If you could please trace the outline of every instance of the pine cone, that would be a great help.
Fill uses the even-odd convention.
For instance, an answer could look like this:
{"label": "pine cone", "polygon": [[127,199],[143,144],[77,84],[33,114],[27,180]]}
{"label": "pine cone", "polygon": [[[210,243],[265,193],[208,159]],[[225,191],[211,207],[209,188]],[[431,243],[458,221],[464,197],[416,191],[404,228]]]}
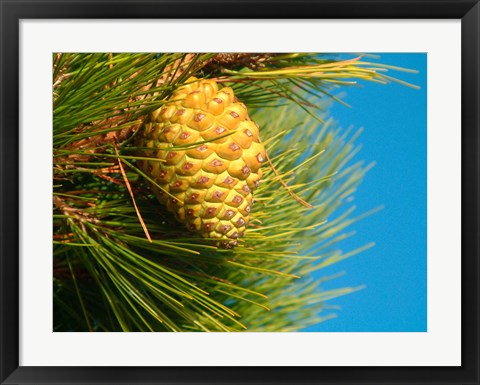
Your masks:
{"label": "pine cone", "polygon": [[237,244],[237,238],[244,235],[253,202],[253,192],[257,187],[262,175],[260,167],[266,156],[264,147],[259,138],[259,126],[248,117],[246,106],[236,100],[232,88],[226,87],[219,90],[217,84],[212,80],[191,78],[170,97],[165,105],[152,113],[139,133],[136,145],[145,149],[139,149],[140,156],[153,159],[139,161],[140,168],[159,185],[151,185],[154,193],[160,202],[191,230],[206,238],[217,238],[219,247],[230,248]]}

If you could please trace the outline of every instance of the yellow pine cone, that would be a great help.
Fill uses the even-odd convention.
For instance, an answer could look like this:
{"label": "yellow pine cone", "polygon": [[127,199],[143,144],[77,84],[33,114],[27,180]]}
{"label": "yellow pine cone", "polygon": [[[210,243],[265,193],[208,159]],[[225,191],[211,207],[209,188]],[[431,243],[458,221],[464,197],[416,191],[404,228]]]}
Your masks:
{"label": "yellow pine cone", "polygon": [[179,88],[162,107],[153,112],[139,133],[136,146],[148,148],[140,151],[140,156],[153,159],[139,161],[140,168],[162,188],[152,185],[152,190],[160,202],[191,230],[206,238],[217,238],[219,247],[231,248],[237,244],[237,238],[244,235],[253,202],[253,192],[257,187],[262,175],[260,167],[265,158],[265,149],[259,138],[259,127],[248,116],[246,106],[237,100],[232,89],[227,86],[219,90],[216,82],[212,80],[190,78],[185,85]]}

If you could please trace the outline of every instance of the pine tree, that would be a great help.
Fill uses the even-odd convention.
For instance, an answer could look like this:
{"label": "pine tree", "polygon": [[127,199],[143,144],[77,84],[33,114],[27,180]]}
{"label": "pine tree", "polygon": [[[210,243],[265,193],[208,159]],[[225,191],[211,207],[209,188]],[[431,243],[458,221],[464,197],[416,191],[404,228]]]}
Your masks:
{"label": "pine tree", "polygon": [[[360,218],[348,204],[348,198],[357,188],[370,166],[355,160],[357,132],[342,130],[328,114],[330,103],[342,102],[333,93],[360,80],[387,83],[395,79],[385,73],[399,68],[364,61],[362,56],[344,61],[327,54],[249,54],[245,53],[167,54],[56,53],[53,57],[53,283],[55,331],[297,331],[330,317],[325,311],[326,301],[359,289],[354,287],[325,291],[321,289],[322,280],[313,280],[311,273],[361,252],[372,245],[345,253],[339,251],[338,244],[350,234],[345,230]],[[246,231],[225,247],[204,233],[192,232],[157,198],[165,189],[149,165],[164,162],[143,138],[154,116],[171,106],[177,91],[196,83],[198,79],[206,79],[233,91],[237,102],[245,106],[250,120],[259,125],[259,142],[265,147],[260,183],[253,193]],[[202,138],[189,145],[169,144],[168,151],[184,151],[219,140]],[[221,138],[236,134],[234,129]]]}

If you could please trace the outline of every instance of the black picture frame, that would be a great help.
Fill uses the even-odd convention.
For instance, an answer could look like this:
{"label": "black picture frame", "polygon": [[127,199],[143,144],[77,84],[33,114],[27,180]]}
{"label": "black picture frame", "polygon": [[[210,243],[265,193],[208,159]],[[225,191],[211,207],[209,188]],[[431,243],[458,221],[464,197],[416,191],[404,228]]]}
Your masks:
{"label": "black picture frame", "polygon": [[[1,188],[0,256],[1,292],[0,317],[0,384],[147,384],[357,384],[479,384],[479,262],[478,204],[479,200],[479,140],[480,6],[477,0],[280,0],[276,1],[262,0],[211,0],[91,1],[87,0],[67,1],[48,0],[28,1],[0,0],[1,24],[0,142],[1,146],[0,184]],[[19,365],[19,176],[19,20],[24,19],[59,19],[109,19],[148,18],[168,19],[179,18],[200,19],[204,18],[295,19],[329,18],[350,19],[461,19],[462,101],[461,113],[462,117],[462,288],[462,365],[458,367],[24,367]]]}

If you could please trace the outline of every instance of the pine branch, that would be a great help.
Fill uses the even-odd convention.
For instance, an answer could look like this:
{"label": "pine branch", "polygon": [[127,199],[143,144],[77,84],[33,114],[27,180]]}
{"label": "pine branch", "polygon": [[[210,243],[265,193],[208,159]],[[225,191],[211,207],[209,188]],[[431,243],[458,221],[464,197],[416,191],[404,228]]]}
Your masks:
{"label": "pine branch", "polygon": [[[331,85],[344,84],[345,79],[368,79],[374,81],[391,81],[381,71],[392,68],[359,61],[339,62],[310,54],[276,54],[224,56],[211,54],[55,54],[53,71],[54,113],[54,188],[53,193],[54,243],[54,318],[57,331],[293,331],[330,318],[325,301],[358,290],[352,287],[322,292],[319,282],[311,282],[310,273],[353,255],[363,249],[341,253],[336,245],[350,235],[348,228],[358,220],[347,201],[370,167],[352,160],[357,151],[356,136],[341,129],[323,111],[329,109]],[[145,116],[162,106],[175,89],[199,75],[221,76],[220,80],[231,85],[237,95],[248,106],[249,114],[260,125],[262,138],[275,169],[264,167],[264,180],[256,191],[250,224],[245,236],[233,250],[222,250],[185,229],[158,202],[151,192],[148,177],[137,168],[141,158],[132,138],[141,127]],[[291,195],[310,203],[313,207],[301,206]],[[277,106],[273,115],[269,105]]]}

